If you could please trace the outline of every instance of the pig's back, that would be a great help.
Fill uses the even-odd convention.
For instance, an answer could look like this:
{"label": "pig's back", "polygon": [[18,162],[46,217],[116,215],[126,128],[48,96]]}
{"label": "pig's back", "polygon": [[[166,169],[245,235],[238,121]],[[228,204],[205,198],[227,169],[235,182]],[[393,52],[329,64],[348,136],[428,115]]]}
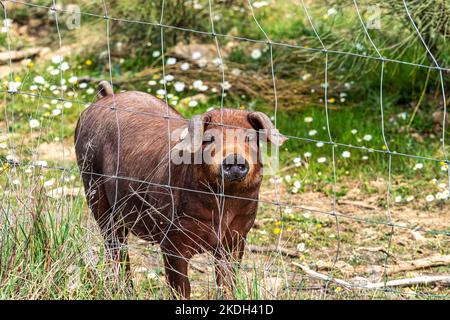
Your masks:
{"label": "pig's back", "polygon": [[187,121],[172,107],[167,107],[164,102],[148,94],[139,92],[126,92],[104,97],[83,111],[78,122],[75,135],[75,145],[77,153],[78,162],[84,162],[83,166],[90,164],[89,169],[103,175],[129,177],[140,180],[152,180],[152,176],[157,177],[155,183],[164,183],[164,175],[161,171],[166,171],[169,148],[169,127],[171,132],[176,129],[187,125]]}

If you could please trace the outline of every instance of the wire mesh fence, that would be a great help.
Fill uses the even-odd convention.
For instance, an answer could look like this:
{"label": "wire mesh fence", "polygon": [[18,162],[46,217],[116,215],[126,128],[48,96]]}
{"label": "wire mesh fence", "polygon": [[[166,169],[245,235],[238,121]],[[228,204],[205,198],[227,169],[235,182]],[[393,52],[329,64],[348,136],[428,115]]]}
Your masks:
{"label": "wire mesh fence", "polygon": [[[245,283],[246,290],[263,291],[264,298],[279,298],[279,291],[288,292],[282,298],[299,299],[306,297],[303,292],[320,292],[313,297],[328,298],[344,289],[354,293],[353,297],[383,294],[393,297],[409,297],[448,298],[449,273],[431,276],[427,275],[400,280],[391,278],[396,261],[393,247],[396,235],[403,232],[419,232],[436,239],[436,248],[444,253],[450,236],[447,223],[439,227],[401,220],[392,211],[393,172],[397,170],[394,160],[400,158],[427,161],[435,165],[446,166],[447,181],[450,186],[449,162],[446,150],[447,105],[444,79],[450,68],[440,65],[414,21],[407,2],[403,0],[405,14],[433,65],[418,63],[384,57],[372,38],[357,1],[352,0],[362,31],[376,55],[330,49],[317,27],[317,23],[304,0],[297,3],[303,10],[312,33],[321,46],[317,47],[274,41],[259,21],[252,0],[242,4],[262,37],[257,39],[218,32],[215,10],[221,5],[209,0],[207,6],[210,29],[206,31],[165,24],[171,13],[166,11],[168,1],[162,0],[158,21],[145,21],[111,16],[107,0],[101,2],[102,13],[74,11],[59,5],[56,0],[46,4],[9,0],[2,1],[5,25],[8,73],[8,87],[0,90],[4,97],[4,112],[9,146],[8,155],[3,161],[3,173],[6,177],[2,199],[2,245],[8,243],[6,234],[13,225],[20,225],[20,219],[11,212],[26,212],[49,207],[58,212],[58,219],[70,225],[70,211],[83,206],[82,191],[78,190],[78,198],[66,198],[71,191],[64,183],[80,186],[77,176],[85,174],[113,182],[115,186],[112,213],[120,206],[119,186],[123,181],[163,190],[169,195],[174,218],[176,209],[174,192],[218,197],[222,199],[255,202],[270,212],[279,221],[276,236],[267,243],[274,246],[264,258],[257,256],[258,250],[266,251],[253,245],[254,237],[247,239],[248,249],[241,268],[246,275],[244,282],[252,282],[248,278],[259,274],[264,279],[259,289]],[[179,186],[176,182],[179,177],[172,172],[172,165],[167,165],[167,183],[159,183],[122,174],[120,147],[115,155],[115,167],[114,174],[78,169],[73,161],[67,158],[67,123],[64,106],[60,110],[58,161],[49,164],[24,151],[24,142],[17,144],[15,138],[17,99],[26,99],[30,109],[39,104],[67,104],[91,108],[105,109],[114,113],[115,127],[117,146],[121,146],[121,120],[124,114],[131,114],[152,118],[160,118],[166,123],[168,147],[166,156],[161,156],[164,161],[170,162],[173,147],[171,135],[174,123],[181,119],[171,113],[168,85],[166,31],[190,33],[207,38],[215,48],[217,76],[220,82],[217,107],[222,118],[219,123],[205,121],[225,129],[244,129],[221,121],[226,108],[227,84],[226,64],[222,52],[225,41],[248,42],[266,48],[273,98],[273,125],[278,129],[280,111],[277,72],[274,51],[281,49],[297,50],[315,54],[323,64],[322,102],[325,138],[319,139],[292,134],[282,134],[289,139],[307,144],[321,144],[328,150],[330,161],[330,202],[320,208],[303,201],[297,202],[285,195],[279,174],[270,179],[270,197],[263,194],[258,198],[227,194],[222,180],[220,191],[208,191]],[[112,104],[107,106],[101,103],[84,100],[69,94],[65,78],[66,69],[62,57],[56,62],[55,75],[57,84],[51,94],[27,90],[17,82],[14,68],[13,41],[8,21],[10,4],[20,5],[30,11],[38,9],[48,10],[55,32],[55,39],[60,51],[64,53],[60,14],[73,14],[98,20],[104,31],[101,36],[105,40],[107,73],[102,75],[112,86]],[[391,146],[385,131],[386,122],[384,88],[385,72],[387,64],[426,69],[437,73],[440,83],[442,118],[442,157],[437,157],[396,151]],[[379,125],[382,138],[382,148],[372,148],[337,141],[333,136],[329,91],[330,71],[330,57],[337,58],[342,56],[367,60],[380,65],[378,108],[381,121]],[[114,65],[112,55],[111,26],[114,22],[139,26],[143,30],[150,28],[159,32],[162,96],[165,106],[165,113],[120,108],[116,101]],[[348,212],[339,203],[338,150],[343,148],[363,153],[378,154],[386,161],[385,171],[379,173],[386,176],[384,207],[377,207],[374,214]],[[294,210],[307,218],[322,217],[334,230],[330,236],[333,244],[327,253],[326,272],[320,273],[310,268],[302,256],[303,248],[293,252],[283,250],[290,237],[286,229],[300,227],[302,222],[294,220],[286,224],[286,218]],[[371,272],[352,266],[353,274],[361,277],[342,280],[342,259],[351,260],[359,248],[358,242],[371,234],[352,239],[352,234],[361,225],[381,231],[383,245],[376,251],[377,263],[368,258],[367,264],[378,267],[372,274],[373,281],[360,276]],[[62,186],[55,189],[59,196],[49,205],[39,197],[45,190],[37,187],[44,171],[54,172]],[[217,259],[210,255],[207,259],[193,260],[195,270],[201,274],[212,271]],[[438,283],[445,288],[437,293],[431,291],[403,290],[397,287],[412,287],[428,283]],[[196,280],[193,286],[209,293],[216,285],[208,280]],[[148,267],[162,270],[163,258],[158,257]],[[9,263],[1,260],[4,280],[8,277]],[[1,253],[6,257],[12,257],[11,249],[2,249]],[[121,244],[132,251],[141,245]],[[276,148],[273,155],[278,159],[280,150]],[[448,268],[448,260],[439,264]],[[152,252],[135,254],[145,257]],[[52,119],[47,126],[57,126]],[[18,176],[28,183],[20,183]],[[28,171],[35,170],[28,176],[24,175]],[[160,284],[165,281],[156,276]],[[173,225],[174,221],[169,219],[168,224]],[[357,227],[349,227],[350,222]],[[186,125],[190,122],[183,118]]]}

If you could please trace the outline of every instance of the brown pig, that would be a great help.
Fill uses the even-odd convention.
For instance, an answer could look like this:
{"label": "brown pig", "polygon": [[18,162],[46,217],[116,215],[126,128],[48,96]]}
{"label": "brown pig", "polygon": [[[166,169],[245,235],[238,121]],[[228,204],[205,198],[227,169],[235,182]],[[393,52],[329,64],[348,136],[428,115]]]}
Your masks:
{"label": "brown pig", "polygon": [[212,253],[216,259],[216,280],[220,287],[232,286],[234,263],[239,263],[243,255],[246,236],[255,221],[263,169],[260,152],[261,137],[264,131],[267,140],[278,147],[286,138],[279,134],[265,113],[226,109],[216,109],[186,120],[174,109],[161,100],[143,92],[125,92],[114,94],[109,83],[101,81],[98,101],[83,111],[76,127],[75,144],[78,165],[80,169],[89,206],[102,232],[109,253],[114,260],[122,262],[129,274],[129,260],[126,248],[128,235],[132,233],[138,237],[153,243],[159,243],[164,257],[166,277],[175,294],[187,299],[191,296],[188,275],[188,262],[193,255],[207,251]]}

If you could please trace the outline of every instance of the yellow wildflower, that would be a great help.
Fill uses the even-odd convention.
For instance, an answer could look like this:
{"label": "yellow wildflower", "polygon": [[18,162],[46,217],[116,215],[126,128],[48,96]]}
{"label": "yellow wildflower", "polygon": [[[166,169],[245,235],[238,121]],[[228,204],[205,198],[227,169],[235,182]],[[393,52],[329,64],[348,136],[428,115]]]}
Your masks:
{"label": "yellow wildflower", "polygon": [[10,167],[9,163],[5,163],[2,168],[0,172],[0,173],[4,173],[8,172],[8,171]]}
{"label": "yellow wildflower", "polygon": [[281,232],[281,229],[279,228],[275,228],[273,231],[274,234],[277,235]]}

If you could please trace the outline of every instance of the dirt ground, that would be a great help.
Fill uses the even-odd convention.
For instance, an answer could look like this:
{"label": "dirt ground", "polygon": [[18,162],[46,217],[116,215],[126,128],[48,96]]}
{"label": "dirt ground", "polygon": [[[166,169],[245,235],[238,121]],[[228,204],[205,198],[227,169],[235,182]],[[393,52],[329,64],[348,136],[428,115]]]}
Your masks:
{"label": "dirt ground", "polygon": [[[368,283],[381,283],[392,280],[427,276],[450,275],[450,251],[448,231],[449,219],[448,210],[426,210],[405,205],[401,206],[391,205],[390,214],[395,228],[390,227],[386,208],[378,205],[381,195],[364,197],[356,188],[339,200],[336,206],[337,218],[331,214],[333,207],[333,198],[317,192],[306,192],[293,195],[287,193],[281,185],[275,193],[273,186],[265,185],[260,194],[261,202],[257,222],[249,235],[247,249],[240,274],[246,283],[245,287],[256,297],[271,299],[374,299],[448,298],[450,286],[449,282],[396,286],[385,291],[381,288],[377,290],[360,289]],[[164,289],[163,267],[157,246],[150,247],[139,239],[131,239],[131,259],[136,278],[142,287],[146,287],[150,278],[156,288]],[[190,269],[194,298],[214,298],[213,259],[204,253],[193,258]],[[325,281],[305,272],[299,265],[322,275],[346,281],[356,286],[352,288],[333,281]],[[266,203],[275,201],[278,197],[280,203],[290,203],[292,210]],[[279,240],[281,252],[274,247]],[[252,284],[256,278],[258,283],[257,288]],[[421,263],[431,264],[421,268]]]}

